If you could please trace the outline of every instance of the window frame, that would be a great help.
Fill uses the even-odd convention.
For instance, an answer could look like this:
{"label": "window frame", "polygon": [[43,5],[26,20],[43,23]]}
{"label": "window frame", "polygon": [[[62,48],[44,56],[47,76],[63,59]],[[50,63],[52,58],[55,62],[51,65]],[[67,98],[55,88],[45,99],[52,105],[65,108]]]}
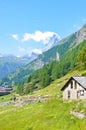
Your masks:
{"label": "window frame", "polygon": [[71,81],[71,89],[73,89],[73,81]]}
{"label": "window frame", "polygon": [[74,88],[77,89],[77,82],[75,80],[75,84]]}
{"label": "window frame", "polygon": [[80,96],[84,96],[84,90],[80,90]]}

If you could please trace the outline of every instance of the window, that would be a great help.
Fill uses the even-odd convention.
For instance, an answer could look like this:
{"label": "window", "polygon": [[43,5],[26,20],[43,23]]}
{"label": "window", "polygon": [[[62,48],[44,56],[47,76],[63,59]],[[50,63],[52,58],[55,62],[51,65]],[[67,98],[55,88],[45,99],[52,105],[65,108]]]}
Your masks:
{"label": "window", "polygon": [[71,89],[73,89],[73,81],[71,81]]}
{"label": "window", "polygon": [[77,82],[75,80],[75,89],[77,89]]}
{"label": "window", "polygon": [[84,96],[84,90],[80,90],[80,96]]}

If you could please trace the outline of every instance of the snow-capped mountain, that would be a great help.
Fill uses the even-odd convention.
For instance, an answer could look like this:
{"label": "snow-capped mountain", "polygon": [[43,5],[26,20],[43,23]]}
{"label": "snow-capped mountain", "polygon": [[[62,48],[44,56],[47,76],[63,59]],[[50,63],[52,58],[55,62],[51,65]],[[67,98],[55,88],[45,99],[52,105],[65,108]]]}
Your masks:
{"label": "snow-capped mountain", "polygon": [[57,45],[57,44],[61,39],[62,38],[55,33],[52,37],[50,37],[47,44],[45,44],[45,46],[42,51],[43,52],[44,52],[50,49],[56,45]]}
{"label": "snow-capped mountain", "polygon": [[5,55],[7,54],[1,54],[0,52],[0,78],[2,78],[9,74],[10,73],[14,72],[15,70],[24,66],[29,63],[38,58],[39,55],[48,50],[57,44],[57,43],[60,39],[57,34],[52,35],[54,36],[48,38],[47,41],[47,43],[46,43],[44,48],[42,49],[34,49],[34,51],[32,51],[30,55],[28,54],[27,54],[23,56],[16,56],[9,54]]}

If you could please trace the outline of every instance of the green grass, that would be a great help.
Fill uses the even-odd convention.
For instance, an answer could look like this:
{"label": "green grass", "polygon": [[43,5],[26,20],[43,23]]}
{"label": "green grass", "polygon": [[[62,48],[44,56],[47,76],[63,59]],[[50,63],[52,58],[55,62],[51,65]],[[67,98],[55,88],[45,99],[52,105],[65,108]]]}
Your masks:
{"label": "green grass", "polygon": [[[49,100],[48,102],[42,103],[32,104],[20,107],[14,106],[9,105],[9,106],[0,107],[0,130],[86,130],[86,118],[82,119],[78,119],[77,117],[70,115],[70,110],[74,110],[79,111],[86,113],[86,100],[74,101],[70,102],[64,101],[64,103],[61,96],[58,98]],[[71,72],[69,73],[65,76],[57,80],[51,84],[51,85],[44,89],[37,92],[34,92],[33,95],[46,95],[44,94],[53,95],[61,95],[61,91],[60,90],[61,88],[71,76],[79,75],[86,72],[82,71],[84,72],[78,71],[74,71],[73,73]],[[12,95],[8,95],[4,97],[8,101]],[[0,101],[2,101],[1,97],[0,96]]]}
{"label": "green grass", "polygon": [[0,97],[0,103],[4,102],[8,102],[13,100],[15,94],[16,97],[21,97],[19,95],[15,93],[12,93],[7,95],[1,96]]}
{"label": "green grass", "polygon": [[84,71],[73,70],[75,71],[70,71],[68,74],[61,78],[56,80],[49,85],[49,86],[45,88],[40,90],[30,94],[33,95],[31,94],[36,95],[46,95],[44,94],[49,95],[57,95],[61,94],[61,89],[63,86],[71,76],[75,76],[84,74],[85,73],[86,73],[85,69]]}
{"label": "green grass", "polygon": [[65,102],[63,103],[62,99],[54,99],[44,103],[40,103],[28,105],[21,107],[11,107],[13,106],[4,107],[2,110],[0,107],[0,130],[68,130],[66,129],[73,130],[86,130],[86,119],[83,119],[81,120],[71,115],[70,114],[70,110],[76,106],[76,102],[69,102],[71,103]]}
{"label": "green grass", "polygon": [[12,94],[7,94],[9,95],[0,96],[0,102],[5,102],[9,101],[12,97]]}

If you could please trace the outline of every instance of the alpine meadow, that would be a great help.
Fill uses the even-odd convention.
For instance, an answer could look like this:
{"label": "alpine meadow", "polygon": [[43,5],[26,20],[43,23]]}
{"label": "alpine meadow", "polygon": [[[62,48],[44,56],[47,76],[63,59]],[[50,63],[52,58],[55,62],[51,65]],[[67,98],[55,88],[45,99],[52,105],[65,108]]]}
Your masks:
{"label": "alpine meadow", "polygon": [[1,18],[0,25],[0,130],[63,130],[86,130],[86,12],[86,1],[84,0],[80,1],[80,0],[73,1],[64,0],[66,1],[58,0],[47,0],[39,1],[41,0],[23,1],[24,0],[19,1],[15,0],[16,1],[0,1],[0,14]]}

